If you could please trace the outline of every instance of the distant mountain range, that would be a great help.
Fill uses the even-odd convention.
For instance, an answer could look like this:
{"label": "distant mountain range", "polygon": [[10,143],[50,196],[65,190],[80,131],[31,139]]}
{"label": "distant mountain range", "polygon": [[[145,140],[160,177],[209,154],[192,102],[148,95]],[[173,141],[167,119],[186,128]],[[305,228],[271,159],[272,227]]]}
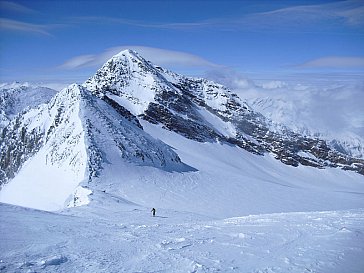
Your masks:
{"label": "distant mountain range", "polygon": [[320,82],[305,86],[301,84],[290,83],[273,89],[261,88],[258,86],[247,91],[238,91],[240,96],[245,98],[251,107],[265,116],[277,124],[283,124],[291,130],[300,134],[315,138],[323,139],[337,150],[343,153],[359,158],[364,158],[363,115],[361,101],[363,97],[361,93],[364,87],[364,83],[358,82],[357,78],[352,80],[341,83],[335,82]]}
{"label": "distant mountain range", "polygon": [[46,87],[32,85],[28,83],[14,83],[10,84],[0,84],[0,129],[4,128],[16,115],[20,113],[26,109],[34,108],[40,104],[49,102],[52,97],[58,92],[54,90]]}

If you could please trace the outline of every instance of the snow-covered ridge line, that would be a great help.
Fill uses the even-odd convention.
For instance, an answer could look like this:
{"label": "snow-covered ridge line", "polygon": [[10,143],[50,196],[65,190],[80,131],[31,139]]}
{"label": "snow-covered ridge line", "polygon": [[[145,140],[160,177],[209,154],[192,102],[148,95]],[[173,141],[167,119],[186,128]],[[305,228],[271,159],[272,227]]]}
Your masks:
{"label": "snow-covered ridge line", "polygon": [[[104,164],[119,160],[142,166],[151,166],[169,171],[190,171],[194,170],[181,162],[180,158],[170,147],[146,134],[135,116],[106,96],[102,98],[96,97],[82,86],[73,84],[59,92],[48,104],[44,104],[18,115],[3,131],[0,148],[1,160],[0,184],[2,186],[11,180],[11,186],[5,186],[0,193],[0,200],[4,202],[13,202],[17,204],[34,206],[49,210],[61,209],[68,201],[76,203],[74,199],[79,198],[78,194],[85,191],[77,185],[88,187],[88,183],[94,178],[99,176]],[[21,192],[27,187],[32,194],[28,196],[16,195],[17,190]],[[50,183],[44,180],[52,174],[59,177]],[[74,193],[74,198],[68,198]]]}
{"label": "snow-covered ridge line", "polygon": [[[11,202],[51,210],[55,210],[63,208],[67,199],[80,182],[84,180],[86,164],[86,151],[84,141],[84,133],[79,115],[81,92],[77,85],[72,85],[60,92],[49,102],[18,116],[4,129],[5,135],[2,139],[0,148],[1,152],[5,156],[1,162],[1,182],[2,186],[11,179],[12,187],[4,187],[0,193],[2,202]],[[9,166],[7,162],[13,162]]]}

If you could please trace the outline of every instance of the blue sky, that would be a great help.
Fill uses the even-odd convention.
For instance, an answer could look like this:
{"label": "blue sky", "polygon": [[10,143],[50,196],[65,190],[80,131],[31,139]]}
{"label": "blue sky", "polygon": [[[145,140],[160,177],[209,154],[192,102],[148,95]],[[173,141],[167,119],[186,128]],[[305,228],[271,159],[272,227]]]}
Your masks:
{"label": "blue sky", "polygon": [[364,1],[359,0],[349,1],[231,1],[227,0],[215,1],[195,1],[191,0],[179,1],[121,1],[45,1],[1,1],[0,38],[0,81],[67,82],[82,82],[90,76],[112,55],[125,48],[133,48],[152,61],[157,64],[188,75],[212,74],[217,71],[231,71],[248,75],[276,75],[306,73],[347,73],[364,74]]}

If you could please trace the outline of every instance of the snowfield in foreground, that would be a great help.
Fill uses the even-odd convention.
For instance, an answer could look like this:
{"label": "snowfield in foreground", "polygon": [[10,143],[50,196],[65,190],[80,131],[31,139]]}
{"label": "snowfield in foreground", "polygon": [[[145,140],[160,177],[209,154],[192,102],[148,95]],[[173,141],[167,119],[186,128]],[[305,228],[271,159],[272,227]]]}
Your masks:
{"label": "snowfield in foreground", "polygon": [[197,215],[169,210],[157,210],[157,217],[151,217],[149,209],[131,204],[120,203],[118,207],[107,211],[96,210],[86,207],[80,207],[60,214],[34,210],[0,203],[0,233],[0,272],[218,272],[349,272],[354,273],[364,272],[364,209],[341,211],[268,214],[223,219],[218,220]]}

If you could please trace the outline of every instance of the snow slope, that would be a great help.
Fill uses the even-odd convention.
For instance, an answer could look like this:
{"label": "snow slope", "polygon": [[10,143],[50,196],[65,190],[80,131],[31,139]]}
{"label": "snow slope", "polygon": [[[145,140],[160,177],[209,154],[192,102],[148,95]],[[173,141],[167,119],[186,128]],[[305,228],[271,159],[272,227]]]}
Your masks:
{"label": "snow slope", "polygon": [[[116,182],[109,185],[99,184],[106,193],[111,192],[133,202],[146,206],[151,206],[188,211],[215,217],[229,217],[241,215],[278,212],[324,210],[332,210],[364,207],[364,201],[362,197],[364,190],[364,178],[359,174],[343,172],[337,169],[317,169],[301,166],[297,168],[283,165],[270,156],[260,157],[235,146],[210,143],[199,143],[185,138],[173,132],[167,131],[160,126],[143,122],[142,124],[146,132],[175,148],[182,161],[198,170],[197,172],[182,173],[164,173],[157,170],[143,170],[139,169],[130,172],[122,179],[128,182],[119,187]],[[117,173],[107,168],[105,180],[114,181],[109,176],[118,177]]]}
{"label": "snow slope", "polygon": [[99,215],[87,213],[84,207],[76,208],[66,214],[57,214],[0,204],[1,221],[0,226],[0,271],[5,272],[164,272],[242,272],[250,273],[277,272],[306,272],[339,273],[343,272],[360,273],[364,268],[364,212],[361,208],[356,210],[301,213],[286,213],[257,215],[217,220],[204,218],[198,215],[168,210],[157,210],[157,216],[152,218],[149,209],[129,204],[118,205],[111,210],[104,210]]}

